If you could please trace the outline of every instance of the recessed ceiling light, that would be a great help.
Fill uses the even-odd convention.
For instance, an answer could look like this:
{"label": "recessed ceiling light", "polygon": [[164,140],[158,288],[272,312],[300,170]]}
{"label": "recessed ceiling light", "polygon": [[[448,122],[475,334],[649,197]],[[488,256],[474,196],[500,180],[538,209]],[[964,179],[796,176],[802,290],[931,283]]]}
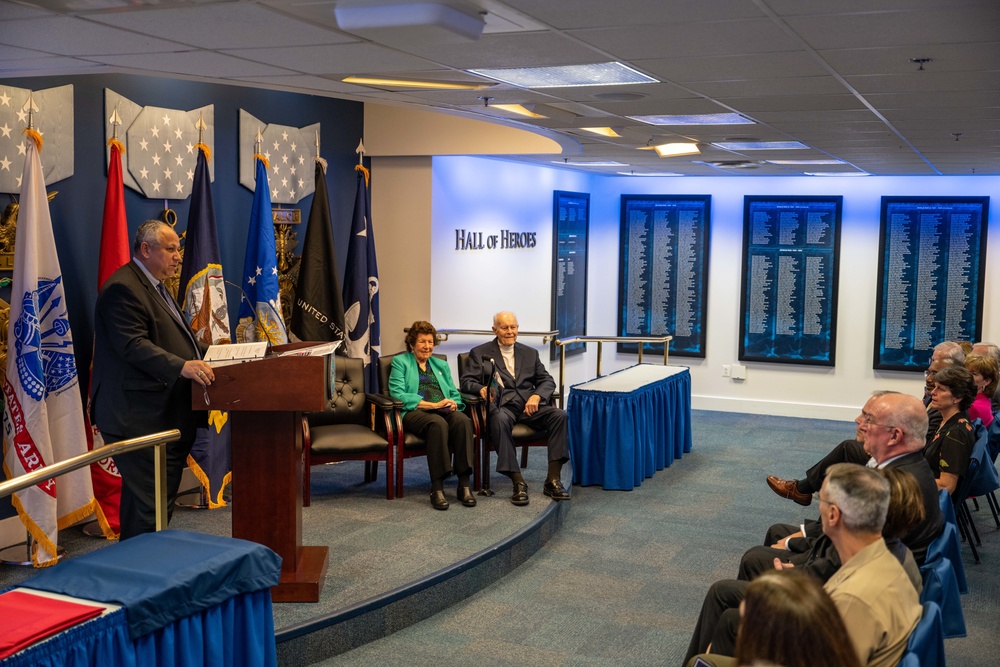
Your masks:
{"label": "recessed ceiling light", "polygon": [[438,90],[479,90],[492,87],[496,84],[482,83],[464,83],[437,81],[427,81],[359,76],[349,76],[341,80],[344,82],[368,86],[388,88],[406,88]]}
{"label": "recessed ceiling light", "polygon": [[592,167],[624,167],[629,166],[628,164],[610,160],[604,161],[584,161],[562,160],[564,161],[553,160],[552,164],[567,166]]}
{"label": "recessed ceiling light", "polygon": [[531,118],[547,118],[547,116],[537,113],[527,108],[520,104],[493,104],[486,107],[490,109],[499,109],[503,111]]}
{"label": "recessed ceiling light", "polygon": [[520,87],[533,88],[623,85],[627,84],[658,83],[657,80],[621,63],[611,62],[594,64],[540,67],[484,69],[466,70],[471,73]]}
{"label": "recessed ceiling light", "polygon": [[610,127],[582,127],[577,129],[584,131],[603,136],[614,138],[621,138],[620,134]]}
{"label": "recessed ceiling light", "polygon": [[766,160],[767,163],[778,165],[824,165],[845,164],[842,160],[834,159],[805,159],[801,160]]}
{"label": "recessed ceiling light", "polygon": [[809,176],[828,177],[838,176],[841,177],[855,177],[868,176],[871,174],[864,172],[804,172],[804,174]]}
{"label": "recessed ceiling light", "polygon": [[798,141],[762,141],[758,142],[716,142],[711,145],[724,150],[737,151],[764,150],[791,150],[806,149],[809,147]]}
{"label": "recessed ceiling light", "polygon": [[631,119],[648,124],[661,126],[676,125],[735,125],[756,124],[755,122],[737,113],[720,113],[714,114],[670,115],[649,115],[627,116]]}
{"label": "recessed ceiling light", "polygon": [[699,154],[700,150],[696,143],[669,143],[657,145],[653,147],[660,158]]}
{"label": "recessed ceiling light", "polygon": [[621,175],[639,177],[667,177],[684,176],[681,174],[670,172],[627,172],[619,171],[618,174]]}

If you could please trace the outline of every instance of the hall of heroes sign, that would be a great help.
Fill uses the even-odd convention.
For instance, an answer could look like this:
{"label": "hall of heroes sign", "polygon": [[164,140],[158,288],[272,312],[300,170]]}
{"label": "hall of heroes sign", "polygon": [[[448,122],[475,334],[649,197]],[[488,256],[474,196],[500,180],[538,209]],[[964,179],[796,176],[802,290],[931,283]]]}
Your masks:
{"label": "hall of heroes sign", "polygon": [[488,250],[529,249],[536,247],[536,232],[519,232],[515,230],[501,230],[496,234],[487,234],[481,231],[471,231],[463,229],[455,229],[455,251],[474,250]]}

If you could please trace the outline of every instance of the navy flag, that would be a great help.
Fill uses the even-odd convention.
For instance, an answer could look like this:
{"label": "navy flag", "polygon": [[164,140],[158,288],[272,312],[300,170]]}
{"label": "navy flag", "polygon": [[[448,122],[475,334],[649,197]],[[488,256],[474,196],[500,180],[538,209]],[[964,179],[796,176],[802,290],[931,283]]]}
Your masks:
{"label": "navy flag", "polygon": [[295,302],[292,307],[289,330],[302,341],[336,341],[345,339],[344,318],[344,309],[337,271],[329,205],[324,170],[321,161],[317,159],[315,169],[315,192],[308,219],[295,294]]}
{"label": "navy flag", "polygon": [[[179,295],[183,311],[197,340],[207,345],[232,343],[227,302],[207,160],[205,148],[200,143],[193,180],[192,194],[179,287]],[[222,495],[231,479],[231,448],[228,412],[210,410],[208,428],[199,428],[190,454],[187,460],[189,466],[202,485],[209,509],[227,505]]]}
{"label": "navy flag", "polygon": [[270,194],[267,177],[267,165],[263,157],[259,156],[257,160],[255,189],[245,259],[243,279],[243,289],[251,303],[241,301],[237,331],[237,342],[243,343],[268,341],[271,345],[288,343],[284,323],[281,314],[276,251]]}
{"label": "navy flag", "polygon": [[379,284],[373,228],[370,216],[368,184],[368,170],[359,165],[357,169],[357,191],[350,240],[348,249],[344,291],[346,338],[346,356],[364,359],[366,372],[366,387],[369,392],[378,393],[378,358],[380,354]]}

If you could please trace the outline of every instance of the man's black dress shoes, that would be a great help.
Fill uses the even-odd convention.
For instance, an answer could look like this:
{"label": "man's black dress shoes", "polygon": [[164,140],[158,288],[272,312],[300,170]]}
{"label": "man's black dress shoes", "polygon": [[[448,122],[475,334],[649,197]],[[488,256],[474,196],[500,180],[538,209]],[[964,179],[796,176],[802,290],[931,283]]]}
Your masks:
{"label": "man's black dress shoes", "polygon": [[459,486],[457,489],[457,499],[466,507],[472,507],[476,506],[477,502],[475,497],[468,486]]}
{"label": "man's black dress shoes", "polygon": [[543,494],[550,497],[554,500],[568,500],[571,496],[558,479],[551,479],[546,481],[543,487]]}
{"label": "man's black dress shoes", "polygon": [[443,490],[435,490],[430,493],[430,501],[433,508],[437,510],[446,510],[449,508],[449,504],[445,497]]}
{"label": "man's black dress shoes", "polygon": [[523,482],[513,482],[513,492],[511,498],[511,504],[518,506],[524,506],[529,504],[529,497],[527,492],[528,488],[527,484]]}

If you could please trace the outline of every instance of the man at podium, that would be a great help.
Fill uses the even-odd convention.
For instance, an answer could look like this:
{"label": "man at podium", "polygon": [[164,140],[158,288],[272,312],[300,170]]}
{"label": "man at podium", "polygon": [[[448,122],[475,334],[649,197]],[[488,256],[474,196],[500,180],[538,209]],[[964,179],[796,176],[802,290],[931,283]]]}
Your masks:
{"label": "man at podium", "polygon": [[[168,518],[172,510],[183,470],[198,426],[205,426],[207,412],[195,413],[191,406],[192,383],[207,387],[215,379],[211,366],[201,360],[205,348],[198,343],[163,281],[174,276],[181,261],[178,236],[170,226],[154,219],[141,224],[134,239],[132,260],[117,270],[105,283],[96,299],[95,340],[91,398],[92,417],[107,444],[174,428],[181,430],[181,440],[167,445],[167,484]],[[120,511],[121,540],[155,530],[154,451],[148,448],[113,457],[123,480]]]}

